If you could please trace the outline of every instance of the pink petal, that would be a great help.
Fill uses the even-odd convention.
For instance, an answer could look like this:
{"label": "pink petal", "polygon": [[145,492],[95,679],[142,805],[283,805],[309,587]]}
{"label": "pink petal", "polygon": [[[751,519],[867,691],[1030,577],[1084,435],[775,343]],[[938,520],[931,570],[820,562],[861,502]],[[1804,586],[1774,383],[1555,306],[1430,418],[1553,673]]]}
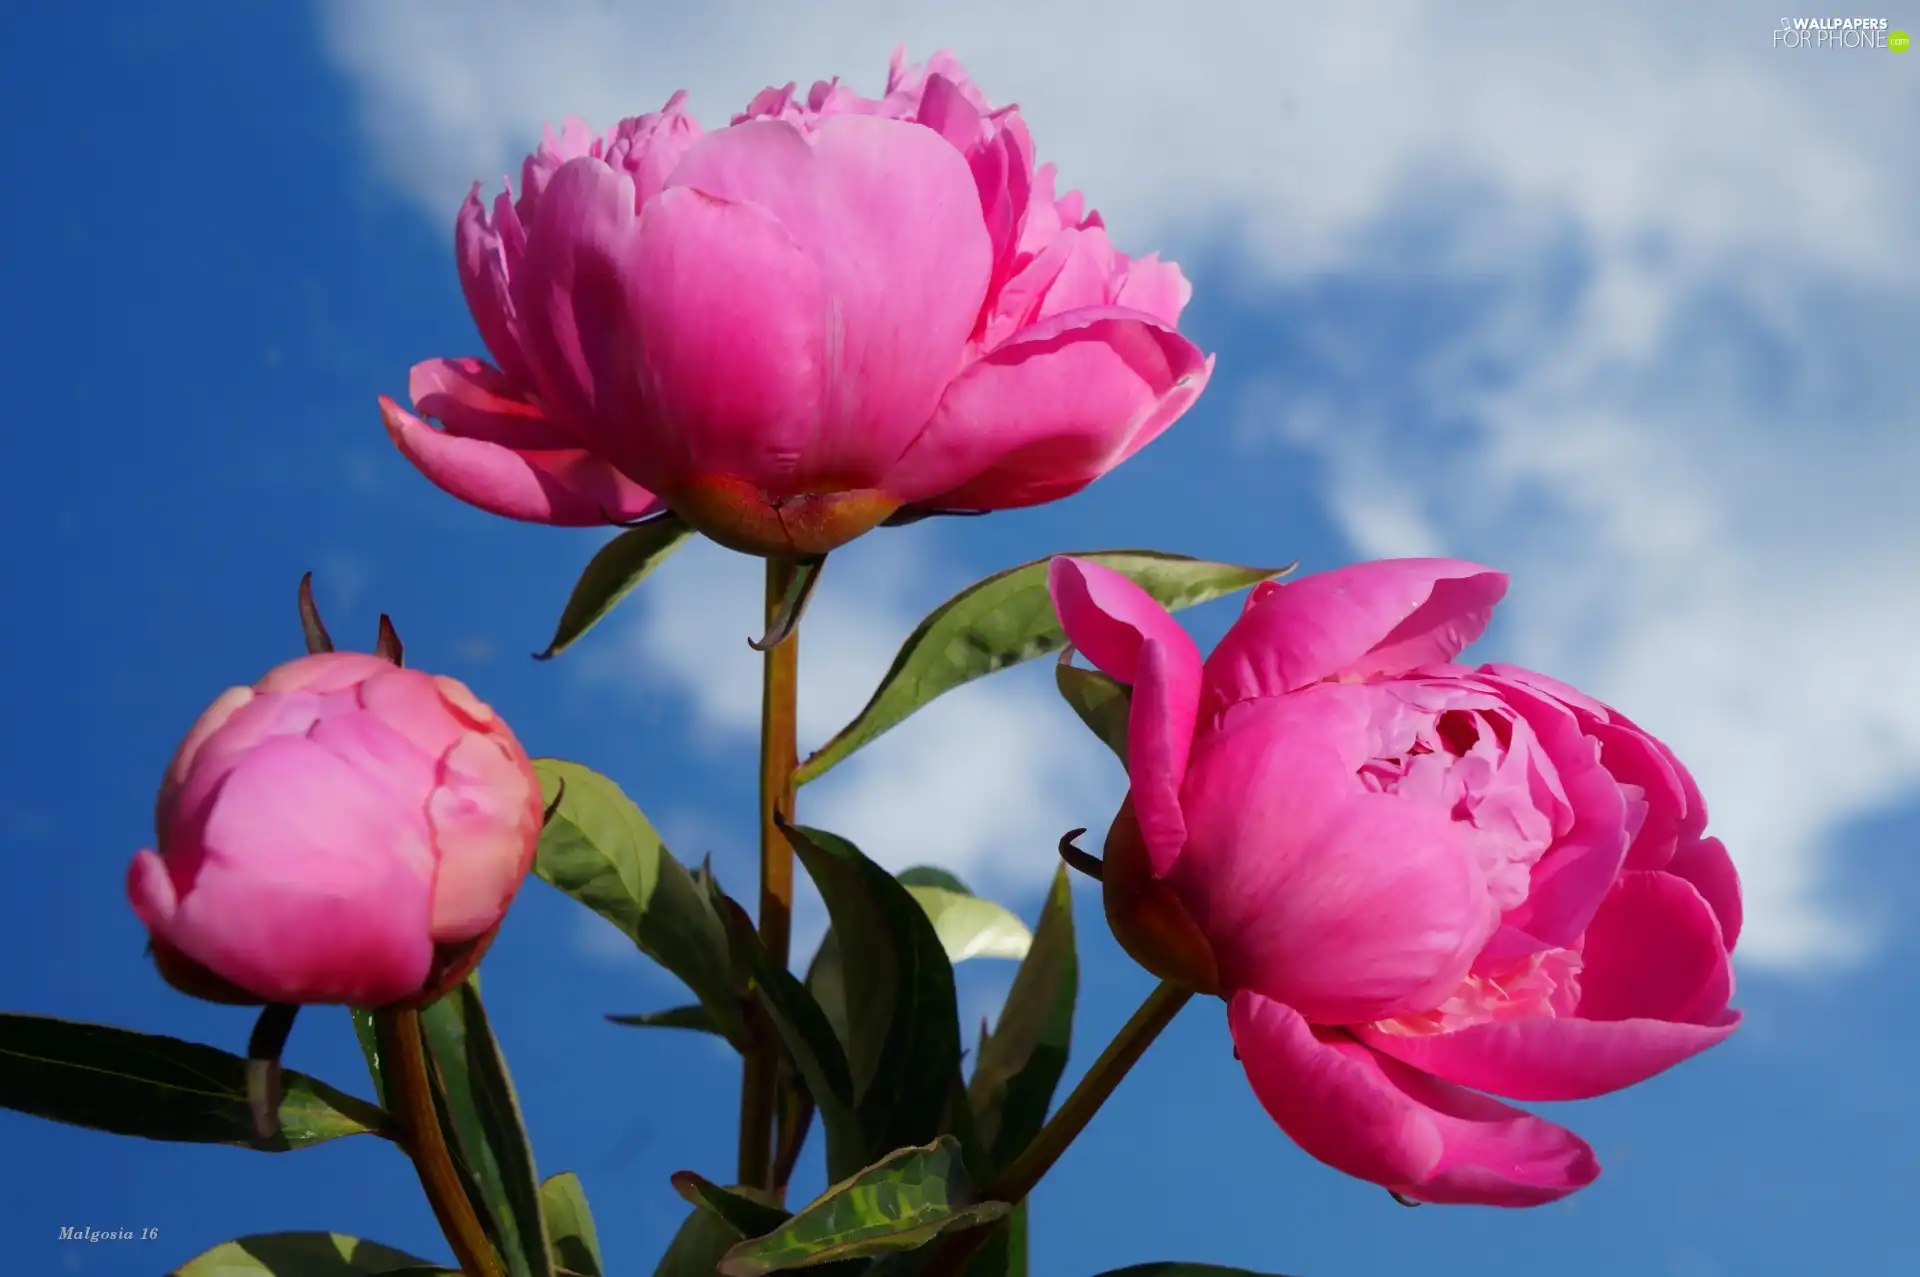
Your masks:
{"label": "pink petal", "polygon": [[516,757],[500,742],[477,734],[465,735],[445,759],[446,783],[434,792],[428,813],[440,858],[433,896],[432,931],[436,943],[454,943],[476,937],[498,923],[528,872],[537,846],[541,813],[538,785],[523,755]]}
{"label": "pink petal", "polygon": [[1188,840],[1168,879],[1213,946],[1224,982],[1286,1002],[1319,1024],[1360,1023],[1433,1007],[1462,981],[1499,920],[1467,827],[1452,821],[1448,807],[1365,790],[1355,771],[1369,755],[1370,698],[1385,694],[1369,687],[1330,686],[1288,696],[1241,703],[1196,737],[1181,797]]}
{"label": "pink petal", "polygon": [[409,395],[415,412],[423,418],[439,421],[448,434],[496,444],[518,451],[575,448],[581,444],[562,423],[552,419],[505,374],[477,359],[434,359],[415,364],[409,375]]}
{"label": "pink petal", "polygon": [[1733,971],[1718,922],[1709,904],[1689,882],[1658,870],[1624,872],[1587,931],[1583,948],[1582,995],[1576,1012],[1581,1018],[1604,1021],[1643,1018],[1709,1025],[1722,1024],[1733,992]]}
{"label": "pink petal", "polygon": [[659,500],[593,453],[578,448],[524,451],[436,430],[383,396],[380,409],[391,440],[418,470],[443,491],[491,513],[518,520],[562,526],[598,526],[645,517],[662,508]]}
{"label": "pink petal", "polygon": [[1457,1083],[1517,1099],[1535,1101],[1581,1099],[1618,1090],[1666,1070],[1730,1036],[1743,1017],[1727,1005],[1733,991],[1733,974],[1712,909],[1688,883],[1668,873],[1628,870],[1598,912],[1585,938],[1580,1000],[1572,1017],[1512,1020],[1427,1036],[1404,1036],[1366,1027],[1358,1034],[1375,1049]]}
{"label": "pink petal", "polygon": [[1134,688],[1129,717],[1129,768],[1136,814],[1155,874],[1167,874],[1186,839],[1178,792],[1186,770],[1198,693],[1200,660],[1196,644],[1165,609],[1135,582],[1103,565],[1062,556],[1049,563],[1049,595],[1070,642],[1104,672]]}
{"label": "pink petal", "polygon": [[1371,1051],[1336,1030],[1315,1029],[1294,1008],[1242,991],[1231,999],[1228,1023],[1254,1092],[1279,1126],[1307,1153],[1334,1168],[1420,1201],[1519,1207],[1554,1201],[1594,1181],[1600,1169],[1591,1149],[1574,1134],[1540,1118],[1425,1075]]}
{"label": "pink petal", "polygon": [[1029,327],[973,364],[950,385],[924,431],[886,482],[888,491],[908,504],[940,509],[1010,509],[1048,502],[1080,490],[1152,441],[1189,408],[1210,377],[1212,363],[1179,333],[1140,313],[1107,307],[1069,312]]}
{"label": "pink petal", "polygon": [[1191,296],[1191,286],[1175,263],[1162,261],[1155,254],[1129,263],[1122,283],[1115,298],[1115,304],[1149,313],[1171,326],[1175,324]]}
{"label": "pink petal", "polygon": [[1282,694],[1323,679],[1401,673],[1421,666],[1447,663],[1483,632],[1507,584],[1507,575],[1473,563],[1442,559],[1401,559],[1363,563],[1277,584],[1256,607],[1251,604],[1208,659],[1203,684],[1201,716],[1208,718],[1241,699]]}
{"label": "pink petal", "polygon": [[[772,471],[787,489],[876,486],[926,421],[960,362],[988,284],[992,249],[966,159],[929,128],[876,116],[838,114],[821,122],[811,144],[787,122],[757,119],[705,137],[681,162],[666,193],[647,208],[635,305],[644,316],[653,386],[703,425],[681,424],[690,439],[718,429],[732,432],[727,455],[714,458],[713,468],[751,478]],[[720,391],[732,380],[754,386],[758,417],[743,419],[722,410]],[[668,372],[658,365],[655,349],[664,341],[673,347]],[[697,396],[680,390],[682,376],[702,387]],[[751,209],[773,229],[761,226],[735,209]]]}
{"label": "pink petal", "polygon": [[633,317],[626,308],[629,267],[639,230],[633,179],[596,158],[578,157],[563,162],[540,194],[521,263],[509,283],[521,343],[542,407],[557,419],[595,430],[597,447],[615,461],[626,461],[623,435],[643,425],[643,405],[636,401],[632,367],[641,357]]}
{"label": "pink petal", "polygon": [[[520,381],[528,375],[514,327],[509,285],[510,267],[504,238],[510,233],[517,242],[523,235],[510,201],[498,200],[496,218],[490,222],[480,196],[481,184],[475,182],[457,217],[455,234],[456,262],[465,300],[486,347],[500,367]],[[510,230],[502,224],[510,218],[514,222]]]}
{"label": "pink petal", "polygon": [[1728,1011],[1722,1024],[1689,1024],[1650,1019],[1599,1021],[1577,1018],[1530,1018],[1486,1023],[1448,1033],[1420,1036],[1397,1035],[1368,1026],[1354,1030],[1357,1036],[1376,1050],[1450,1082],[1521,1101],[1542,1102],[1586,1099],[1624,1089],[1658,1074],[1722,1041],[1739,1026],[1740,1013]]}
{"label": "pink petal", "polygon": [[1487,665],[1482,672],[1531,688],[1570,707],[1602,747],[1601,762],[1617,781],[1640,790],[1647,808],[1626,858],[1627,867],[1638,870],[1664,870],[1677,847],[1696,841],[1706,826],[1706,809],[1695,781],[1669,748],[1616,710],[1549,676],[1507,665]]}
{"label": "pink petal", "polygon": [[429,920],[432,853],[427,847],[424,813],[405,811],[320,747],[297,736],[265,741],[243,757],[226,779],[196,837],[199,864],[189,881],[171,876],[178,895],[170,912],[144,856],[136,863],[135,906],[169,944],[218,975],[270,1001],[377,1005],[413,994],[425,977],[432,957]]}
{"label": "pink petal", "polygon": [[1743,900],[1739,876],[1722,842],[1717,838],[1705,838],[1681,846],[1667,866],[1667,872],[1693,885],[1711,908],[1719,924],[1726,951],[1733,953],[1743,925]]}
{"label": "pink petal", "polygon": [[743,478],[776,496],[795,489],[804,453],[821,432],[827,353],[821,322],[830,309],[826,283],[802,244],[765,209],[675,186],[647,206],[629,288],[647,356],[638,371],[651,418],[646,444],[625,460],[639,478],[666,489],[692,475],[721,474]]}
{"label": "pink petal", "polygon": [[1599,748],[1566,705],[1517,682],[1489,675],[1485,683],[1523,718],[1553,766],[1575,821],[1533,868],[1526,901],[1508,913],[1505,923],[1550,947],[1572,947],[1583,934],[1621,871],[1628,849],[1627,806],[1618,784],[1599,762]]}

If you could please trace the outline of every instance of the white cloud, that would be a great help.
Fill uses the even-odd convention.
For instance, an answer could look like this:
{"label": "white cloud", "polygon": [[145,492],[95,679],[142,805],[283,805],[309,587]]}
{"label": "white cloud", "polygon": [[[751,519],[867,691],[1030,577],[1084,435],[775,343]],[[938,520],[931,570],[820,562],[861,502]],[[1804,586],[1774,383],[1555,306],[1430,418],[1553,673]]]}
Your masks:
{"label": "white cloud", "polygon": [[[574,110],[602,123],[654,107],[684,84],[705,121],[717,124],[761,85],[838,71],[871,92],[893,44],[957,49],[992,97],[1020,100],[1046,155],[1107,214],[1124,244],[1217,249],[1222,232],[1261,270],[1235,272],[1254,306],[1291,282],[1370,277],[1416,294],[1425,280],[1493,280],[1495,297],[1420,367],[1375,366],[1382,338],[1324,352],[1383,379],[1413,378],[1416,401],[1446,406],[1447,431],[1422,434],[1278,387],[1259,400],[1291,440],[1327,458],[1330,512],[1367,553],[1446,549],[1513,568],[1512,635],[1519,658],[1590,686],[1671,739],[1699,774],[1750,887],[1752,961],[1804,969],[1866,952],[1857,908],[1836,894],[1827,846],[1844,823],[1911,792],[1920,775],[1920,681],[1887,677],[1910,666],[1920,534],[1911,488],[1920,447],[1897,385],[1920,304],[1914,241],[1920,170],[1892,130],[1920,105],[1911,55],[1770,47],[1777,16],[1749,5],[1461,8],[1409,3],[1340,8],[1252,1],[1194,6],[982,0],[963,6],[832,0],[808,6],[445,3],[338,0],[323,9],[327,45],[354,81],[381,170],[445,227],[472,177],[511,172],[543,121]],[[876,847],[895,844],[913,815],[956,863],[1024,865],[1013,816],[979,797],[1054,748],[1011,690],[996,681],[966,691],[891,738],[813,801],[867,821]],[[688,678],[715,729],[750,728],[758,694],[750,673],[723,676],[697,621],[647,605],[657,659]],[[811,638],[810,733],[852,708],[871,685],[873,631],[851,625],[834,643]],[[1012,725],[956,777],[943,731],[964,739]],[[753,631],[751,581],[730,587],[727,645]],[[898,792],[939,773],[951,810]],[[860,784],[896,805],[854,806]],[[1039,828],[1055,815],[1044,796],[1029,801]],[[1520,368],[1489,382],[1488,358]]]}

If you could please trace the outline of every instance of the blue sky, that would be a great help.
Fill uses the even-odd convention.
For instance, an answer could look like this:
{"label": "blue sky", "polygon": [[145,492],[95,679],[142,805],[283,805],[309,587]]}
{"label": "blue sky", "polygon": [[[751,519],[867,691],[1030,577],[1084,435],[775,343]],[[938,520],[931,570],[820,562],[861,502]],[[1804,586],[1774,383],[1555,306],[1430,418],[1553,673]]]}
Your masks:
{"label": "blue sky", "polygon": [[[1034,1272],[1070,1277],[1157,1257],[1318,1276],[1648,1273],[1676,1277],[1899,1271],[1914,1249],[1901,1215],[1920,1170],[1909,987],[1920,893],[1920,689],[1909,651],[1920,617],[1920,444],[1905,373],[1920,327],[1914,158],[1891,134],[1918,106],[1910,57],[1769,50],[1776,15],[1753,6],[1609,7],[1604,22],[1503,10],[1467,24],[1408,5],[1368,20],[1264,7],[1114,23],[1087,8],[976,3],[962,19],[854,0],[748,22],[740,5],[668,11],[584,3],[398,6],[68,5],[0,16],[0,80],[14,196],[0,206],[1,358],[13,421],[0,515],[7,599],[0,830],[13,880],[0,899],[0,1004],[243,1047],[251,1018],[174,996],[149,969],[121,886],[166,757],[208,700],[299,651],[292,590],[310,568],[336,638],[370,645],[377,613],[392,612],[413,662],[461,677],[509,718],[532,751],[581,758],[621,780],[689,861],[709,852],[737,892],[747,888],[754,564],[706,548],[685,553],[587,642],[548,666],[530,662],[599,536],[497,522],[442,497],[389,449],[373,405],[419,358],[477,352],[449,254],[454,203],[470,179],[507,170],[549,117],[651,110],[683,82],[710,124],[764,83],[841,73],[871,91],[896,40],[955,48],[996,100],[1021,100],[1039,139],[1133,249],[1170,246],[1196,281],[1188,329],[1220,362],[1202,405],[1144,454],[1079,498],[1035,512],[889,532],[835,558],[803,644],[805,730],[816,740],[854,709],[916,617],[973,576],[1059,549],[1145,544],[1208,557],[1326,567],[1369,555],[1441,550],[1511,570],[1514,595],[1477,656],[1530,663],[1593,689],[1670,739],[1699,777],[1753,899],[1738,996],[1749,1021],[1727,1045],[1630,1093],[1553,1110],[1597,1147],[1607,1172],[1566,1204],[1527,1212],[1402,1207],[1294,1151],[1243,1087],[1217,1003],[1188,1010],[1035,1197]],[[666,1175],[728,1170],[736,1067],[707,1042],[609,1027],[599,1014],[669,1005],[677,992],[570,903],[531,883],[485,965],[489,1001],[530,1117],[540,1170],[581,1173],[615,1271],[647,1273],[684,1211]],[[408,1164],[386,1145],[350,1140],[283,1157],[125,1141],[0,1113],[9,1178],[0,1231],[20,1273],[149,1274],[244,1232],[324,1227],[443,1257]],[[1059,831],[1108,819],[1122,782],[1032,669],[958,692],[805,796],[802,811],[898,866],[935,856],[1032,916]],[[1105,937],[1095,899],[1083,895],[1082,1068],[1150,986]],[[304,1015],[288,1059],[351,1090],[364,1082],[343,1015]],[[985,961],[963,969],[963,1006],[988,1014],[1011,970]],[[58,1243],[59,1226],[159,1228],[159,1242]],[[1204,644],[1232,615],[1219,605],[1188,614]]]}

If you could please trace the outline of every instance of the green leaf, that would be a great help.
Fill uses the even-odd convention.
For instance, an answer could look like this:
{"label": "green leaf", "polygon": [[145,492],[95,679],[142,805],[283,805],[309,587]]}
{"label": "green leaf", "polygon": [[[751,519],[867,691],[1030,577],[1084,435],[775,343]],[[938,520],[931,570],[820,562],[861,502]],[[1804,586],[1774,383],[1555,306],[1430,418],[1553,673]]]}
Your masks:
{"label": "green leaf", "polygon": [[[974,957],[1024,957],[1032,936],[1023,921],[1002,906],[975,896],[957,876],[937,867],[922,866],[903,870],[896,878],[935,923],[935,930],[952,964]],[[845,991],[837,937],[830,927],[809,966],[805,982],[842,1042],[848,1041]]]}
{"label": "green leaf", "polygon": [[694,1172],[682,1170],[673,1174],[669,1180],[675,1190],[691,1204],[723,1220],[742,1238],[756,1238],[771,1232],[792,1217],[770,1192],[744,1187],[721,1187]]}
{"label": "green leaf", "polygon": [[1064,659],[1056,666],[1056,685],[1061,695],[1081,720],[1119,759],[1125,768],[1128,758],[1128,727],[1130,708],[1130,688],[1102,672],[1074,667]]}
{"label": "green leaf", "polygon": [[[795,771],[797,785],[816,778],[938,696],[993,672],[1063,648],[1067,642],[1053,611],[1046,581],[1051,556],[986,577],[936,608],[911,633],[863,711]],[[1170,611],[1192,606],[1285,574],[1293,565],[1280,568],[1246,567],[1145,550],[1078,552],[1072,556],[1104,565],[1132,579]]]}
{"label": "green leaf", "polygon": [[856,1107],[869,1161],[888,1151],[925,1143],[938,1134],[951,1082],[959,1067],[960,1047],[952,967],[931,921],[907,888],[845,840],[824,831],[802,828],[789,830],[794,848],[825,902],[839,949],[846,1008],[846,1045]]}
{"label": "green leaf", "polygon": [[474,982],[469,980],[421,1012],[421,1026],[449,1128],[450,1142],[456,1144],[481,1199],[475,1206],[487,1222],[511,1277],[553,1277],[538,1182],[517,1099]]}
{"label": "green leaf", "polygon": [[1004,1167],[1026,1147],[1044,1123],[1053,1093],[1067,1064],[1077,992],[1078,974],[1070,881],[1065,866],[1058,867],[1029,953],[1018,970],[995,1027],[981,1043],[969,1090],[976,1118],[997,1170]]}
{"label": "green leaf", "polygon": [[845,1051],[832,1023],[808,989],[766,951],[749,916],[708,880],[717,911],[727,918],[735,966],[750,975],[755,995],[817,1107],[825,1136],[829,1176],[862,1166],[866,1142],[854,1104],[854,1091]]}
{"label": "green leaf", "polygon": [[539,1187],[540,1205],[550,1243],[552,1266],[556,1273],[576,1274],[580,1277],[603,1277],[604,1273],[597,1233],[581,1182],[573,1172],[563,1172],[547,1179]]}
{"label": "green leaf", "polygon": [[650,518],[613,538],[597,551],[580,576],[566,604],[550,645],[535,659],[550,660],[578,640],[689,537],[692,531],[677,515],[669,512]]}
{"label": "green leaf", "polygon": [[1100,1273],[1100,1277],[1286,1277],[1286,1273],[1258,1273],[1249,1267],[1224,1267],[1218,1264],[1180,1264],[1171,1260],[1161,1260],[1155,1264],[1135,1264]]}
{"label": "green leaf", "polygon": [[389,1247],[335,1233],[321,1232],[288,1232],[248,1236],[226,1242],[169,1271],[171,1277],[355,1277],[442,1274],[459,1277],[458,1269],[448,1269]]}
{"label": "green leaf", "polygon": [[689,1212],[654,1271],[654,1277],[714,1277],[720,1260],[728,1250],[742,1239],[742,1234],[717,1215],[704,1208],[697,1207]]}
{"label": "green leaf", "polygon": [[771,1231],[733,1247],[719,1265],[722,1277],[759,1277],[766,1273],[919,1249],[946,1232],[983,1225],[1005,1216],[1012,1209],[1004,1202],[975,1202],[962,1165],[958,1143],[948,1136],[924,1147],[903,1148],[836,1185]]}
{"label": "green leaf", "polygon": [[908,894],[923,907],[950,962],[956,963],[977,957],[1024,959],[1032,942],[1032,933],[1018,916],[999,904],[971,894],[941,887],[908,885]]}
{"label": "green leaf", "polygon": [[724,1036],[707,1008],[697,1004],[648,1013],[609,1014],[605,1017],[612,1023],[636,1027],[661,1027],[703,1032]]}
{"label": "green leaf", "polygon": [[109,1026],[28,1014],[0,1013],[0,1106],[76,1126],[156,1140],[229,1144],[278,1153],[361,1133],[388,1134],[391,1122],[380,1109],[304,1074],[287,1069],[281,1076],[280,1132],[265,1142],[256,1137],[249,1108],[245,1059],[210,1046]]}
{"label": "green leaf", "polygon": [[746,1039],[734,993],[726,927],[693,876],[669,853],[639,808],[609,779],[579,764],[544,757],[533,761],[547,806],[558,804],[542,833],[534,869],[540,877],[601,915],[627,935],[645,954],[682,980],[708,1010],[724,1035],[738,1047]]}

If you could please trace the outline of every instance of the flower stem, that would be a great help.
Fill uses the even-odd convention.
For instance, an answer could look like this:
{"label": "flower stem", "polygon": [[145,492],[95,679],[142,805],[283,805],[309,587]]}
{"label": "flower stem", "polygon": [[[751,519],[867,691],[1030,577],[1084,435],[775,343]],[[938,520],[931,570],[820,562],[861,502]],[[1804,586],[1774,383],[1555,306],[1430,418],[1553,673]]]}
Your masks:
{"label": "flower stem", "polygon": [[[764,654],[759,789],[760,862],[759,935],[773,962],[782,969],[788,964],[794,875],[792,847],[778,826],[778,818],[791,821],[794,807],[794,775],[797,765],[796,725],[798,636],[795,631]],[[744,1058],[739,1137],[739,1184],[773,1190],[773,1125],[777,1105],[778,1043],[769,1040],[754,1043]],[[770,632],[780,616],[795,567],[788,561],[770,558],[766,562],[766,616]]]}
{"label": "flower stem", "polygon": [[414,1162],[422,1187],[463,1273],[470,1277],[503,1277],[503,1267],[462,1186],[435,1109],[418,1009],[382,1009],[373,1013],[392,1104],[398,1108],[402,1145]]}
{"label": "flower stem", "polygon": [[[1024,1151],[980,1193],[983,1199],[1019,1204],[1080,1134],[1140,1058],[1193,995],[1194,990],[1170,981],[1161,981],[1111,1041],[1059,1108],[1054,1112]],[[963,1272],[968,1261],[994,1230],[985,1226],[952,1235],[925,1269],[925,1277],[952,1277]]]}

